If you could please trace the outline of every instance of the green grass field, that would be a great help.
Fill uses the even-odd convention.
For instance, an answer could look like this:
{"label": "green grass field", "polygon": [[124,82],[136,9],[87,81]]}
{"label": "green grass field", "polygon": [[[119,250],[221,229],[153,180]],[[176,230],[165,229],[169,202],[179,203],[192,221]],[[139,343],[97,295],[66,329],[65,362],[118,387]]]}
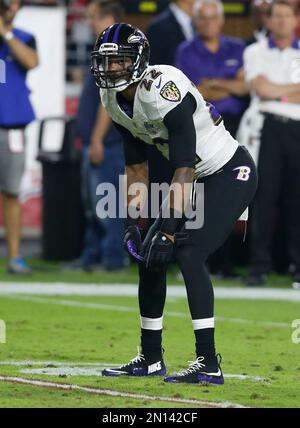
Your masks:
{"label": "green grass field", "polygon": [[[224,386],[177,385],[165,384],[161,378],[106,378],[100,376],[102,367],[126,362],[136,355],[136,348],[139,343],[139,322],[137,300],[135,296],[84,296],[16,294],[1,294],[2,283],[17,279],[6,276],[0,264],[0,318],[6,322],[6,344],[0,344],[0,407],[95,407],[100,408],[129,407],[209,407],[210,402],[213,406],[228,404],[256,407],[300,407],[300,345],[292,342],[292,321],[300,318],[300,303],[291,301],[217,299],[215,304],[217,349],[222,355],[222,367],[226,377]],[[171,297],[167,300],[164,326],[165,361],[170,374],[187,366],[189,360],[194,360],[194,341],[186,298]],[[23,282],[48,282],[97,283],[131,283],[136,284],[136,274],[133,268],[122,274],[96,274],[60,273],[54,265],[35,263],[40,270],[31,278],[18,278]],[[25,385],[13,382],[10,377],[95,388],[99,390],[98,395],[82,390],[62,390],[50,385]],[[273,276],[269,278],[268,286],[290,288],[290,278]],[[216,286],[241,286],[240,283],[216,281]],[[112,390],[118,393],[113,398],[101,390]],[[174,269],[170,276],[170,282],[177,285]],[[198,400],[195,404],[179,402],[181,400]],[[120,396],[125,392],[136,396]],[[170,398],[179,400],[171,403]]]}

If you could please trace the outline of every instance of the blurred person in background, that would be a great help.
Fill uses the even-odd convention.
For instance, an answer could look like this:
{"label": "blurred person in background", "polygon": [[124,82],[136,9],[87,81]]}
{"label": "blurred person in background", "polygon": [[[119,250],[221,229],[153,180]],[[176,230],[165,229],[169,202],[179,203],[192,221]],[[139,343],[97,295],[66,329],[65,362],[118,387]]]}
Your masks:
{"label": "blurred person in background", "polygon": [[30,92],[26,84],[27,72],[38,66],[38,58],[35,39],[33,35],[13,26],[13,21],[21,6],[20,0],[0,0],[0,58],[5,64],[5,73],[6,79],[5,83],[0,83],[0,190],[2,195],[6,238],[8,250],[8,272],[15,274],[28,274],[32,271],[20,254],[21,220],[21,209],[19,199],[20,186],[25,166],[25,127],[36,118],[29,98]]}
{"label": "blurred person in background", "polygon": [[249,45],[253,43],[257,42],[261,40],[268,35],[268,31],[267,26],[269,9],[271,4],[273,0],[251,0],[251,16],[253,27],[253,33],[250,38],[246,40],[246,44]]}
{"label": "blurred person in background", "polygon": [[[124,165],[122,143],[121,137],[115,128],[105,110],[99,101],[99,91],[89,70],[88,69],[80,99],[77,120],[78,131],[83,143],[82,176],[82,194],[87,224],[85,235],[85,242],[80,259],[70,263],[64,267],[92,270],[101,262],[101,269],[113,271],[122,269],[124,265],[123,236],[123,220],[116,218],[98,219],[96,212],[96,207],[100,197],[96,195],[97,185],[106,182],[114,184],[117,192],[119,176],[124,173]],[[95,37],[110,25],[123,20],[123,10],[118,1],[92,0],[89,4],[86,11],[87,21]]]}
{"label": "blurred person in background", "polygon": [[193,5],[195,0],[174,0],[170,2],[169,7],[155,18],[150,24],[146,32],[147,37],[151,46],[150,60],[150,64],[160,64],[175,65],[175,56],[178,45],[185,40],[191,40],[194,36],[194,31],[192,23],[192,15]]}
{"label": "blurred person in background", "polygon": [[[243,62],[243,53],[245,45],[242,40],[222,35],[222,30],[224,23],[224,10],[222,2],[215,0],[196,0],[193,10],[193,20],[198,34],[192,40],[182,43],[178,48],[176,56],[176,66],[185,73],[198,88],[206,101],[212,102],[223,118],[226,129],[235,137],[241,117],[248,104],[248,89],[244,81]],[[219,275],[226,277],[234,276],[231,258],[230,237],[228,242],[214,255],[211,261]]]}
{"label": "blurred person in background", "polygon": [[176,56],[176,66],[183,71],[198,88],[203,96],[206,100],[213,103],[223,118],[227,130],[235,137],[236,132],[241,116],[247,105],[247,100],[243,97],[248,94],[248,89],[244,81],[243,62],[243,53],[245,45],[242,40],[222,35],[222,30],[224,23],[224,10],[222,2],[218,0],[196,0],[194,7],[193,17],[197,31],[197,35],[190,41],[182,43],[178,48]]}
{"label": "blurred person in background", "polygon": [[299,214],[300,206],[300,103],[300,44],[295,34],[298,18],[295,10],[288,0],[275,0],[270,7],[268,27],[270,31],[269,37],[246,48],[244,56],[246,78],[250,85],[254,96],[258,99],[260,112],[264,113],[264,121],[262,126],[258,162],[258,169],[259,181],[258,190],[254,201],[251,224],[251,269],[246,283],[251,286],[263,285],[266,279],[266,275],[272,269],[271,250],[272,239],[274,231],[274,214],[282,194],[286,222],[289,258],[294,267],[294,284],[296,288],[300,283],[300,218]]}
{"label": "blurred person in background", "polygon": [[94,37],[85,17],[86,9],[89,2],[88,0],[70,0],[67,5],[67,80],[74,82],[82,83],[85,76],[85,70],[90,64],[89,54],[94,42]]}

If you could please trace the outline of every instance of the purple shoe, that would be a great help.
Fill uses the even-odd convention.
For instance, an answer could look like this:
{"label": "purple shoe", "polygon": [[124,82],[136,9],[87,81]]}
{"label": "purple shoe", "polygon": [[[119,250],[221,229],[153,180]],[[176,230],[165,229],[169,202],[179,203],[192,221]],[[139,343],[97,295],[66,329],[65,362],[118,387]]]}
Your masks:
{"label": "purple shoe", "polygon": [[185,370],[173,376],[166,377],[164,380],[165,382],[174,383],[194,383],[196,384],[203,383],[220,384],[218,385],[224,384],[224,380],[221,368],[220,369],[221,357],[219,362],[217,356],[199,356],[195,361],[191,363],[189,367]]}
{"label": "purple shoe", "polygon": [[147,361],[143,354],[139,353],[137,356],[128,363],[118,368],[104,369],[102,372],[102,376],[113,376],[117,377],[122,376],[162,376],[166,375],[166,368],[163,359],[156,361]]}

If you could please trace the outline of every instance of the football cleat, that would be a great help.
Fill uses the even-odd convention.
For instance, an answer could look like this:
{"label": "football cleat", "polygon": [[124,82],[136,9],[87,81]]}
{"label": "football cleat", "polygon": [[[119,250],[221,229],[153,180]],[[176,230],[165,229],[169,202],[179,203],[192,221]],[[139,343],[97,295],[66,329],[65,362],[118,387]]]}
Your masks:
{"label": "football cleat", "polygon": [[193,362],[191,362],[190,366],[185,370],[173,376],[167,377],[163,380],[166,382],[173,383],[193,383],[197,384],[201,383],[224,384],[224,380],[222,372],[220,366],[221,360],[221,356],[219,362],[217,356],[209,357],[200,356]]}
{"label": "football cleat", "polygon": [[140,353],[128,363],[118,368],[104,369],[102,372],[102,376],[162,376],[166,375],[166,368],[163,360],[161,360],[154,362],[147,361],[143,354]]}

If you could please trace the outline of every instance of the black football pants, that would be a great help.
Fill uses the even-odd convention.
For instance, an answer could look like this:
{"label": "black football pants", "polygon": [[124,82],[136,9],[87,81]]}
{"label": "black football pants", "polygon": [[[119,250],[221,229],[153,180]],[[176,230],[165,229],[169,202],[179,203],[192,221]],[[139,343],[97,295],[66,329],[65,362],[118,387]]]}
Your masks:
{"label": "black football pants", "polygon": [[[255,164],[245,148],[239,147],[231,160],[217,173],[199,180],[200,183],[204,183],[204,224],[202,228],[193,230],[184,230],[187,234],[187,239],[180,241],[176,244],[175,257],[183,275],[187,292],[189,305],[192,319],[201,319],[213,317],[214,297],[212,285],[205,264],[208,256],[221,246],[232,230],[235,223],[253,199],[257,185],[257,177]],[[147,269],[143,266],[139,266],[140,279],[139,286],[139,303],[141,316],[151,318],[162,318],[166,297],[166,269],[156,272]],[[246,167],[246,171],[250,171],[248,176],[242,173],[239,167]]]}

